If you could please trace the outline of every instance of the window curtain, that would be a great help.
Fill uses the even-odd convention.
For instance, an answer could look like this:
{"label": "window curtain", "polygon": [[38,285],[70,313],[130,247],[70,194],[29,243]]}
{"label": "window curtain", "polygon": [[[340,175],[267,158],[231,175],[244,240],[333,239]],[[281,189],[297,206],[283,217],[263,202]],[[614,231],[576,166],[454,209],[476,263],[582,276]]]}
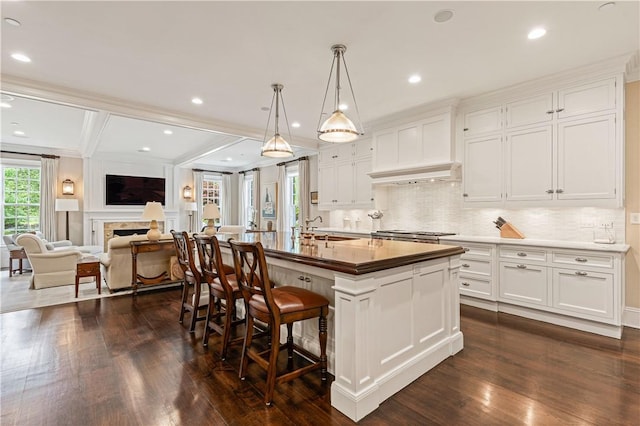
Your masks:
{"label": "window curtain", "polygon": [[277,232],[283,232],[285,229],[285,204],[284,199],[286,179],[286,169],[285,165],[279,165],[278,168],[277,191],[277,205],[276,228]]}
{"label": "window curtain", "polygon": [[245,200],[245,174],[240,172],[239,179],[239,191],[240,196],[239,205],[239,211],[237,216],[239,220],[238,224],[242,225],[248,229],[249,224],[244,222],[246,217],[245,213],[247,209],[248,200]]}
{"label": "window curtain", "polygon": [[301,226],[305,223],[304,220],[310,216],[310,181],[309,162],[306,158],[300,160],[298,164],[299,186],[299,199],[300,207],[299,225]]}
{"label": "window curtain", "polygon": [[260,223],[261,218],[260,217],[260,208],[261,210],[260,201],[260,171],[256,169],[253,173],[253,182],[252,187],[253,199],[253,203],[255,214],[254,222],[255,220],[256,229],[262,229]]}
{"label": "window curtain", "polygon": [[203,172],[199,171],[193,171],[193,175],[195,200],[197,204],[197,209],[194,215],[195,224],[195,232],[199,232],[203,226],[203,217],[202,219],[203,211],[202,197],[203,187]]}
{"label": "window curtain", "polygon": [[45,239],[52,241],[57,241],[57,230],[55,206],[55,202],[57,194],[58,166],[58,158],[43,158],[41,160],[41,189],[40,212],[40,230],[43,234]]}
{"label": "window curtain", "polygon": [[231,186],[231,174],[224,174],[222,177],[222,200],[223,208],[221,220],[221,225],[231,225],[236,223],[232,219],[232,202],[231,198],[232,193]]}

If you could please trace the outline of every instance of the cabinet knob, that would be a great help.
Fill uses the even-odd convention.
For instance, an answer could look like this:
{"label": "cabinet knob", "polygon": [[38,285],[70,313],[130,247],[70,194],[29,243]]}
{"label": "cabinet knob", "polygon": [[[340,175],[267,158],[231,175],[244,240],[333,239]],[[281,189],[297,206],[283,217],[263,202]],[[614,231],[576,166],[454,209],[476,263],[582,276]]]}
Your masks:
{"label": "cabinet knob", "polygon": [[564,108],[560,108],[555,110],[557,111],[555,112],[560,112],[564,111]]}
{"label": "cabinet knob", "polygon": [[305,277],[301,275],[301,276],[298,277],[298,280],[303,281],[304,281]]}
{"label": "cabinet knob", "polygon": [[307,277],[303,280],[308,283],[309,282],[311,282],[311,278],[309,277]]}
{"label": "cabinet knob", "polygon": [[517,256],[522,257],[526,257],[527,255],[528,254],[523,252],[519,252],[518,251]]}
{"label": "cabinet knob", "polygon": [[545,112],[548,114],[553,114],[554,112],[554,110],[550,110]]}
{"label": "cabinet knob", "polygon": [[562,193],[565,191],[562,189],[556,189],[556,193]]}
{"label": "cabinet knob", "polygon": [[467,268],[471,266],[468,264],[462,264],[461,266],[465,268]]}
{"label": "cabinet knob", "polygon": [[468,193],[463,193],[462,196],[464,197],[468,197]]}
{"label": "cabinet knob", "polygon": [[555,193],[554,192],[554,190],[553,189],[550,189],[546,190],[546,193],[551,194]]}
{"label": "cabinet knob", "polygon": [[575,257],[575,261],[579,262],[584,263],[588,261],[588,259],[586,258],[577,257],[576,259]]}
{"label": "cabinet knob", "polygon": [[580,276],[586,276],[588,275],[587,272],[580,271],[576,271],[575,274],[575,275]]}
{"label": "cabinet knob", "polygon": [[470,251],[470,249],[465,247],[463,249],[465,253]]}
{"label": "cabinet knob", "polygon": [[467,282],[461,282],[461,286],[462,285],[467,287],[471,285]]}
{"label": "cabinet knob", "polygon": [[518,263],[517,268],[522,269],[527,269],[527,266],[523,264],[519,264]]}
{"label": "cabinet knob", "polygon": [[464,128],[463,131],[465,131],[465,132],[469,130],[469,128]]}

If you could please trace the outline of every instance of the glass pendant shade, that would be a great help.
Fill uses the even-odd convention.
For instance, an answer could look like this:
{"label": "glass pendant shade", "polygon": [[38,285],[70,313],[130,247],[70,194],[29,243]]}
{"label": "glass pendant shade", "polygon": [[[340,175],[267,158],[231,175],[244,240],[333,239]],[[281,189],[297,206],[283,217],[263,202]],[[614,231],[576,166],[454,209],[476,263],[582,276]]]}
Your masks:
{"label": "glass pendant shade", "polygon": [[[293,156],[293,150],[289,144],[279,133],[279,107],[281,100],[285,115],[285,119],[288,129],[288,121],[286,115],[286,111],[284,107],[284,103],[282,95],[283,84],[274,83],[271,87],[273,88],[274,92],[268,121],[261,153],[262,156],[277,158],[289,157]],[[275,102],[275,112],[274,135],[267,142],[266,137],[268,131],[274,100]]]}
{"label": "glass pendant shade", "polygon": [[353,141],[357,139],[359,135],[359,133],[352,121],[343,113],[339,110],[337,110],[322,124],[318,132],[319,134],[319,139],[329,142],[345,143]]}

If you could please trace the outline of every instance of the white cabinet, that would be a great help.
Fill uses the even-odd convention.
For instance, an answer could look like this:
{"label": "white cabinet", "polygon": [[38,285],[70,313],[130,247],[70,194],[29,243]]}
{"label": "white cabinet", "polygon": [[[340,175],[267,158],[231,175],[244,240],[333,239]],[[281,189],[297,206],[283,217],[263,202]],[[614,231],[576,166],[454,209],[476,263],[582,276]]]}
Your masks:
{"label": "white cabinet", "polygon": [[[465,204],[481,202],[486,206],[522,207],[531,206],[584,206],[617,207],[622,206],[623,164],[621,127],[616,118],[623,112],[616,100],[616,76],[571,86],[555,91],[507,102],[503,106],[464,114],[464,198]],[[504,110],[504,126],[498,126],[499,111]],[[499,137],[504,146],[500,150],[495,145]],[[483,132],[491,132],[482,138],[472,136]],[[496,160],[500,162],[500,168],[495,165]],[[484,148],[477,145],[484,141]],[[497,158],[499,151],[504,154]],[[489,187],[491,195],[487,195]]]}
{"label": "white cabinet", "polygon": [[336,144],[321,148],[319,153],[318,172],[318,201],[319,209],[326,210],[341,208],[367,208],[372,206],[372,194],[371,179],[368,174],[371,168],[371,139],[365,139],[357,142],[345,144]]}
{"label": "white cabinet", "polygon": [[584,318],[596,320],[603,319],[614,319],[614,294],[613,275],[609,273],[603,273],[573,269],[553,268],[553,307],[563,311],[568,311]]}
{"label": "white cabinet", "polygon": [[495,283],[495,259],[496,247],[492,244],[473,244],[451,241],[447,241],[443,244],[455,245],[459,245],[463,247],[465,251],[461,256],[461,264],[458,276],[460,294],[477,298],[494,301],[496,300]]}
{"label": "white cabinet", "polygon": [[465,202],[471,203],[476,202],[496,202],[501,200],[502,196],[502,167],[503,163],[502,158],[502,136],[498,135],[465,140],[465,144],[463,197],[465,197]]}
{"label": "white cabinet", "polygon": [[373,162],[372,173],[378,173],[418,169],[431,165],[452,162],[454,157],[452,138],[453,133],[452,114],[452,109],[448,109],[445,113],[438,113],[420,120],[375,131],[373,137]]}
{"label": "white cabinet", "polygon": [[500,299],[508,301],[516,301],[520,304],[527,306],[532,305],[537,306],[541,305],[544,306],[548,304],[548,290],[547,267],[526,263],[518,263],[506,262],[500,261]]}

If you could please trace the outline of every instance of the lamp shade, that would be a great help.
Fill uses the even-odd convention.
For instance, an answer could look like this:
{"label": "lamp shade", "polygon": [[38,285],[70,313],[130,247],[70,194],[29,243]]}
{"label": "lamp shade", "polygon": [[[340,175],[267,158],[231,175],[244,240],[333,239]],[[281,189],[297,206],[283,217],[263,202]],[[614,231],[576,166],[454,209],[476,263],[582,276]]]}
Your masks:
{"label": "lamp shade", "polygon": [[[293,156],[293,150],[287,141],[279,134],[279,112],[280,102],[282,102],[282,107],[285,114],[285,120],[288,130],[289,130],[288,120],[286,116],[286,111],[284,108],[284,101],[282,97],[283,84],[275,83],[270,86],[273,88],[274,92],[270,111],[265,132],[265,136],[261,154],[262,156],[278,158],[289,157]],[[274,109],[273,106],[275,100],[275,111],[274,132],[274,136],[267,141],[266,137],[268,132],[271,115]],[[290,139],[291,139],[290,131],[288,131]]]}
{"label": "lamp shade", "polygon": [[55,211],[79,211],[79,204],[77,199],[67,198],[61,199],[55,199]]}
{"label": "lamp shade", "polygon": [[165,220],[165,215],[161,203],[157,202],[147,202],[144,208],[141,218],[147,220]]}
{"label": "lamp shade", "polygon": [[270,139],[269,139],[262,149],[262,155],[264,156],[278,158],[290,157],[293,155],[293,151],[287,141],[278,134],[276,134]]}
{"label": "lamp shade", "polygon": [[203,219],[216,219],[220,218],[220,212],[218,206],[214,203],[204,204],[203,215]]}
{"label": "lamp shade", "polygon": [[67,178],[62,183],[62,194],[65,195],[74,195],[74,182]]}
{"label": "lamp shade", "polygon": [[321,126],[318,132],[319,138],[324,141],[331,142],[342,143],[354,141],[358,138],[359,133],[354,124],[346,115],[339,110],[336,110]]}
{"label": "lamp shade", "polygon": [[196,202],[189,202],[185,203],[185,211],[193,212],[198,210]]}

